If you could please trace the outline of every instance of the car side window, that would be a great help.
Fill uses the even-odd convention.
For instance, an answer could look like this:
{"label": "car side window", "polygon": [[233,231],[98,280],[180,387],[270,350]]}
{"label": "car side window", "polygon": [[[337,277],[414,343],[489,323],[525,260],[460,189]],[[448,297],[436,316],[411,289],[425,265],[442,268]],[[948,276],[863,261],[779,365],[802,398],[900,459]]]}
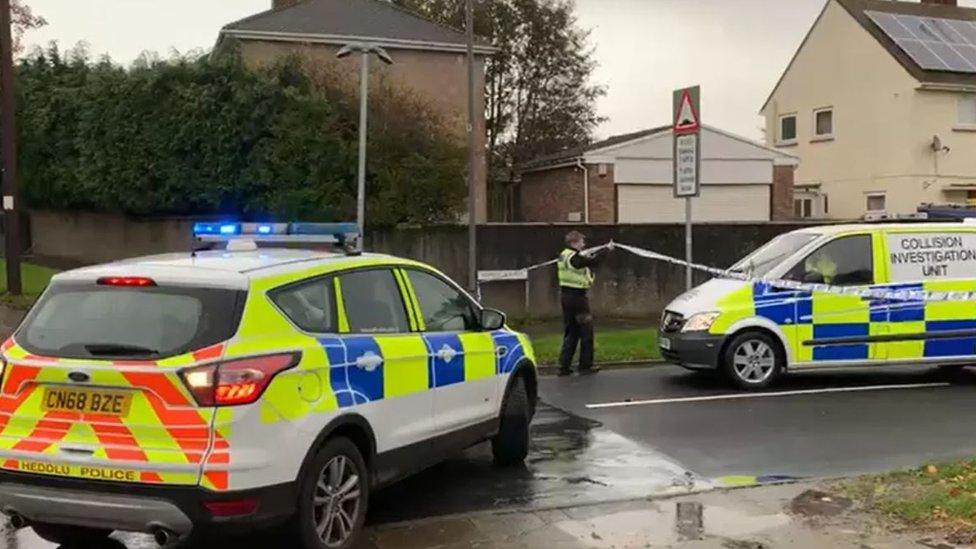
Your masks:
{"label": "car side window", "polygon": [[469,298],[455,288],[432,274],[416,270],[407,270],[406,272],[418,301],[427,331],[433,332],[450,331],[471,331],[479,328],[474,308]]}
{"label": "car side window", "polygon": [[791,270],[785,278],[796,281],[827,284],[839,286],[853,286],[874,284],[875,280],[872,240],[870,235],[856,235],[837,239],[826,244],[809,255]]}
{"label": "car side window", "polygon": [[339,280],[344,308],[350,331],[354,333],[389,333],[410,332],[408,321],[401,293],[392,271],[388,269],[371,269],[341,274]]}
{"label": "car side window", "polygon": [[328,333],[336,331],[335,320],[335,303],[332,277],[326,277],[286,287],[271,293],[271,299],[279,308],[296,326],[308,332],[319,333]]}

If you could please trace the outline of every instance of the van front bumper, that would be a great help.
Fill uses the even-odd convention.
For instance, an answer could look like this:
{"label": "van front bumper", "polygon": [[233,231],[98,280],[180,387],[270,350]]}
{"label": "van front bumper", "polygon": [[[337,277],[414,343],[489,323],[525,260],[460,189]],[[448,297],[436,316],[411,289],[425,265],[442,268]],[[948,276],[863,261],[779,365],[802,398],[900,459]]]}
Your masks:
{"label": "van front bumper", "polygon": [[[192,534],[212,535],[226,531],[238,532],[262,529],[286,521],[294,512],[297,498],[296,483],[291,483],[235,492],[213,492],[199,487],[147,485],[65,478],[3,471],[0,475],[0,513],[20,515],[29,522],[41,522],[150,533],[161,528],[173,533],[178,539],[185,540]],[[247,515],[228,517],[215,517],[206,510],[204,503],[254,498],[258,502],[255,511]]]}
{"label": "van front bumper", "polygon": [[713,370],[718,368],[720,363],[720,355],[725,337],[704,332],[667,332],[659,331],[659,347],[662,358],[671,363],[693,370]]}

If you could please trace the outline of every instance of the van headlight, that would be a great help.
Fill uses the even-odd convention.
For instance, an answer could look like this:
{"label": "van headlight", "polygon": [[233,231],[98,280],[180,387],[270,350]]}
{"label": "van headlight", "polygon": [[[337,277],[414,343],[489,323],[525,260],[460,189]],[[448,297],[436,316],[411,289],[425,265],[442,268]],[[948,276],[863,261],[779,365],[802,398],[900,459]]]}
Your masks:
{"label": "van headlight", "polygon": [[720,316],[720,312],[706,312],[695,314],[688,318],[681,330],[682,332],[703,331],[708,331],[715,321]]}

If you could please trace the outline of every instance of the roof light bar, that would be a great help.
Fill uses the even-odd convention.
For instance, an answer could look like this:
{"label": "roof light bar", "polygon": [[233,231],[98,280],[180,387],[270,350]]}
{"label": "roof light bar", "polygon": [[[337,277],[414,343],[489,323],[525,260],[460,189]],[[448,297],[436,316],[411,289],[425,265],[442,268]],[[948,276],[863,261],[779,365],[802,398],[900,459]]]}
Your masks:
{"label": "roof light bar", "polygon": [[358,225],[354,223],[247,223],[225,222],[202,222],[193,224],[193,234],[198,240],[211,242],[244,239],[260,242],[282,242],[338,243],[342,244],[357,240],[359,233]]}

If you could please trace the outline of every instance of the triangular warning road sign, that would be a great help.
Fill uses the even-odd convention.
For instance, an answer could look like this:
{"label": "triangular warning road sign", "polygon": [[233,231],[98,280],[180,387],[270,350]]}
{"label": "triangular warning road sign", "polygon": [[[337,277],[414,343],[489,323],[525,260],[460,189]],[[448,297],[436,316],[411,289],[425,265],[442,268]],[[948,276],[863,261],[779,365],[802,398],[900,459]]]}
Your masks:
{"label": "triangular warning road sign", "polygon": [[685,134],[700,132],[700,122],[699,117],[692,103],[688,88],[682,91],[682,93],[680,105],[677,116],[674,122],[674,132],[677,134]]}

